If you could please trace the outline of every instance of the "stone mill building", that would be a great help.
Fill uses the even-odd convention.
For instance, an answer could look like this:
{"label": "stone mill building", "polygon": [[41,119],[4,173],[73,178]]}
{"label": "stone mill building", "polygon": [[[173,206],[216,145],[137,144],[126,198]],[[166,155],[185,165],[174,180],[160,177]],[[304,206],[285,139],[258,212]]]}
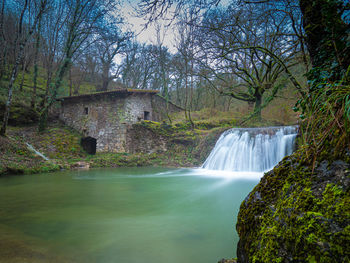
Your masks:
{"label": "stone mill building", "polygon": [[161,97],[157,95],[158,91],[152,90],[121,89],[90,94],[72,96],[60,98],[61,106],[59,117],[61,121],[83,134],[82,143],[85,150],[93,155],[96,152],[130,152],[131,145],[130,138],[128,141],[128,132],[132,125],[139,121],[144,120],[161,121],[166,118],[166,110],[171,114],[182,109],[169,102],[168,103]]}

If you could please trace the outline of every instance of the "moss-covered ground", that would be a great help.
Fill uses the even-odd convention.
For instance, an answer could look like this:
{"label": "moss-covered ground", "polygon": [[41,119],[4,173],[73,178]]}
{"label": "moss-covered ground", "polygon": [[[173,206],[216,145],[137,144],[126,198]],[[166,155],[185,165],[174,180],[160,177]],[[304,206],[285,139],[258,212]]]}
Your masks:
{"label": "moss-covered ground", "polygon": [[25,143],[24,139],[19,136],[10,136],[6,138],[0,136],[0,152],[1,156],[0,161],[0,175],[20,174],[29,173],[36,173],[53,171],[59,169],[59,166],[55,163],[46,161],[42,158],[30,151]]}
{"label": "moss-covered ground", "polygon": [[[97,153],[94,155],[90,155],[85,152],[80,145],[81,135],[75,131],[57,121],[51,123],[46,131],[38,134],[36,125],[20,127],[9,127],[7,137],[0,137],[0,175],[15,174],[22,174],[46,172],[62,169],[72,169],[78,166],[79,163],[86,163],[90,168],[105,167],[124,167],[147,166],[182,167],[191,167],[198,166],[203,162],[210,152],[221,133],[228,128],[227,125],[210,129],[191,129],[186,123],[173,125],[148,121],[142,122],[135,125],[135,129],[147,129],[153,132],[157,136],[161,136],[166,139],[167,151],[159,153],[142,153],[140,152],[132,154],[126,153]],[[46,161],[41,157],[29,149],[26,143],[30,144],[38,151],[50,160]]]}

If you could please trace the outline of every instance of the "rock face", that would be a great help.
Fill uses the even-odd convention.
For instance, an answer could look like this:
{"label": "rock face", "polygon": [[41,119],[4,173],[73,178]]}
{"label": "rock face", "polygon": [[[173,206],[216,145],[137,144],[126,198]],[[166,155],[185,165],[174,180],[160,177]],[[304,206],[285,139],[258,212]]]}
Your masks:
{"label": "rock face", "polygon": [[260,182],[242,203],[238,217],[238,222],[236,226],[240,239],[237,250],[238,262],[350,262],[350,168],[348,155],[344,160],[336,160],[331,162],[323,161],[314,167],[302,163],[300,153],[296,153],[282,160],[279,165],[265,175]]}

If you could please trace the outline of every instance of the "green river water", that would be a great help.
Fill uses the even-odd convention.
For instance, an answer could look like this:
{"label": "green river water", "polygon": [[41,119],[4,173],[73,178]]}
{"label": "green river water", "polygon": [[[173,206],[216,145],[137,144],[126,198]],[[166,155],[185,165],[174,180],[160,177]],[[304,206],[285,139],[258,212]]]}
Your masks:
{"label": "green river water", "polygon": [[235,257],[238,238],[235,228],[237,214],[242,201],[258,182],[260,175],[242,174],[221,174],[217,172],[198,169],[129,168],[72,171],[35,175],[0,178],[0,262],[62,262],[107,263],[111,262],[130,263],[214,263],[224,257],[229,258]]}

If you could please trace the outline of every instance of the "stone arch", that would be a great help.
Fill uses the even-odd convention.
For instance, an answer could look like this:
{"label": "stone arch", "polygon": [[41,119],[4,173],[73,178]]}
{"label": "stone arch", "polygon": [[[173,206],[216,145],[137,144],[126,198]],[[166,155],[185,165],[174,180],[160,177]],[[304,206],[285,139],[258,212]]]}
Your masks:
{"label": "stone arch", "polygon": [[96,149],[97,141],[95,138],[89,136],[81,139],[80,143],[84,150],[89,154],[95,155],[94,154],[96,153]]}

